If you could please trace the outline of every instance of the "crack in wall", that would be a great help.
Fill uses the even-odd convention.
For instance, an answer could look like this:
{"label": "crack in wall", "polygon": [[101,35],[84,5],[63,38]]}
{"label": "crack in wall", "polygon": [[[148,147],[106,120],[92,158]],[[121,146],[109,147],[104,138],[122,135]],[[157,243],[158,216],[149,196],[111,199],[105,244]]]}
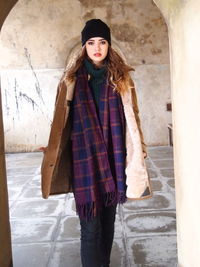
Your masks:
{"label": "crack in wall", "polygon": [[[41,113],[46,118],[50,125],[51,121],[49,117],[47,113],[46,115],[45,113],[37,102],[32,98],[25,93],[22,93],[24,92],[18,90],[19,85],[18,87],[17,79],[15,77],[14,79],[14,96],[13,96],[15,100],[16,112],[18,118],[20,121],[20,110],[23,106],[21,102],[24,98],[24,100],[32,105],[32,108],[34,111],[36,107]],[[9,98],[11,98],[12,97],[7,89],[4,90],[5,97],[6,115],[8,116],[12,115],[10,113]],[[13,118],[13,127],[14,129],[15,116]]]}
{"label": "crack in wall", "polygon": [[20,118],[19,113],[19,106],[17,92],[17,88],[18,86],[16,78],[14,80],[14,87],[15,97],[16,109],[18,116],[18,118]]}
{"label": "crack in wall", "polygon": [[34,99],[28,96],[27,94],[20,91],[19,94],[20,100],[24,99],[25,100],[29,103],[31,103],[33,110],[35,110],[35,107],[39,110],[44,117],[46,117],[46,118],[49,122],[49,123],[51,122],[47,114],[45,114],[41,108]]}
{"label": "crack in wall", "polygon": [[30,97],[26,94],[21,92],[19,92],[19,97],[22,98],[23,98],[28,102],[32,104],[33,111],[35,107],[35,106],[39,108],[37,109],[40,109],[37,103]]}
{"label": "crack in wall", "polygon": [[24,46],[25,55],[27,59],[29,65],[32,71],[33,75],[34,76],[36,81],[35,85],[36,91],[38,95],[38,96],[41,100],[43,104],[45,104],[42,96],[42,90],[40,86],[39,81],[37,77],[36,72],[35,72],[32,64],[31,61],[30,53],[29,53],[27,48],[25,47]]}
{"label": "crack in wall", "polygon": [[10,110],[10,109],[8,105],[8,97],[9,93],[7,89],[4,90],[5,98],[5,105],[6,115],[9,116],[10,112],[9,114]]}

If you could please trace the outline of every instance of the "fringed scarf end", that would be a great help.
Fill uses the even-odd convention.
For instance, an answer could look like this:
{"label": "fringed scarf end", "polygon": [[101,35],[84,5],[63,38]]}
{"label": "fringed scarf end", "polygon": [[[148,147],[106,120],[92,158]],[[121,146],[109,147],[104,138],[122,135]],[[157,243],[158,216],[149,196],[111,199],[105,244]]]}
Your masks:
{"label": "fringed scarf end", "polygon": [[79,216],[81,220],[91,221],[97,214],[97,210],[96,203],[94,202],[90,202],[92,203],[76,204],[76,209],[77,213]]}
{"label": "fringed scarf end", "polygon": [[[93,202],[90,203],[76,204],[77,215],[78,214],[81,220],[91,221],[97,214],[97,211],[100,211],[102,207],[99,203],[93,201]],[[107,192],[104,194],[103,195],[103,204],[106,208],[107,207],[119,204],[123,204],[126,200],[126,194],[123,192],[119,192],[113,191],[115,192]]]}

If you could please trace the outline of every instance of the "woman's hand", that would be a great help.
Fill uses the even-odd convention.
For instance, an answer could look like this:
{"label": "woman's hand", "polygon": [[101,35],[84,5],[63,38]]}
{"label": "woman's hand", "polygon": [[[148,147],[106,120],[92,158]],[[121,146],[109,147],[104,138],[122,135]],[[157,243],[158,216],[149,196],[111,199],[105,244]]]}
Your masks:
{"label": "woman's hand", "polygon": [[38,149],[44,153],[46,152],[47,147],[41,147]]}
{"label": "woman's hand", "polygon": [[144,160],[147,156],[147,153],[143,151]]}

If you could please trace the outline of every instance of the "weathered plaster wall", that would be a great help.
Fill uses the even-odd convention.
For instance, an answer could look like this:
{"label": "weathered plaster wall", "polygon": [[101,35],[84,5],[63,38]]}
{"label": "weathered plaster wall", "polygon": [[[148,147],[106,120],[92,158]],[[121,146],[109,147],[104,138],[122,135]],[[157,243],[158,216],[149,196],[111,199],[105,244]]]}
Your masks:
{"label": "weathered plaster wall", "polygon": [[134,66],[136,70],[134,74],[140,107],[141,117],[146,143],[150,145],[168,144],[168,136],[166,124],[171,121],[171,114],[166,111],[166,103],[170,101],[169,61],[168,56],[168,37],[167,28],[158,9],[151,0],[125,0],[111,1],[59,0],[55,1],[49,0],[20,0],[11,12],[3,26],[0,43],[1,75],[6,144],[6,151],[34,150],[41,146],[46,145],[52,117],[56,87],[70,52],[80,41],[80,33],[87,19],[94,18],[100,18],[110,25],[114,42],[126,57],[128,63]]}

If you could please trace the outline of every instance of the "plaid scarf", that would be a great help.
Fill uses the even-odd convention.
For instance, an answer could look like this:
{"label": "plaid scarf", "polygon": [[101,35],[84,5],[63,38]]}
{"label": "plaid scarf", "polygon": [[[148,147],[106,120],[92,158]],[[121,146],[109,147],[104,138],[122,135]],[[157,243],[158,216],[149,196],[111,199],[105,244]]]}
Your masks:
{"label": "plaid scarf", "polygon": [[72,106],[72,114],[73,118],[72,127],[72,145],[73,167],[73,186],[77,212],[81,219],[89,220],[95,217],[103,205],[106,206],[114,205],[118,203],[122,203],[126,201],[125,166],[125,118],[121,98],[119,94],[113,91],[113,87],[105,81],[100,89],[100,93],[99,110],[98,115],[92,94],[91,89],[88,84],[88,75],[84,65],[77,71],[77,78]]}

